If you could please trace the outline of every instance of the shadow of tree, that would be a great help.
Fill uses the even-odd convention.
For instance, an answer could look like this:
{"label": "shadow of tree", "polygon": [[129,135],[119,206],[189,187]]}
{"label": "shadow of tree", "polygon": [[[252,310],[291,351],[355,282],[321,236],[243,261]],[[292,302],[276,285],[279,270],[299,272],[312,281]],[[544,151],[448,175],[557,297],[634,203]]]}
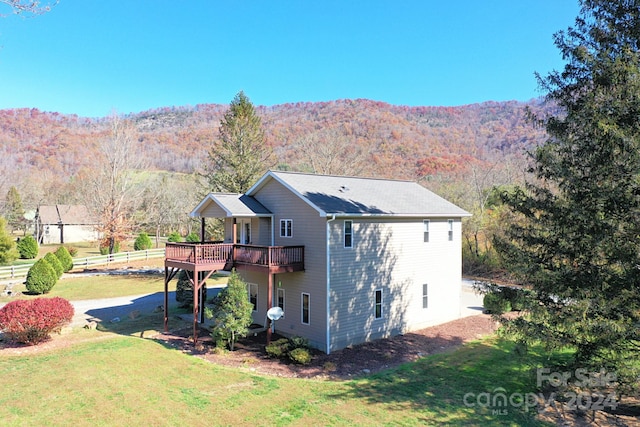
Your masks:
{"label": "shadow of tree", "polygon": [[498,345],[489,340],[467,344],[454,352],[433,355],[383,372],[350,382],[345,390],[332,396],[336,399],[363,399],[373,404],[386,404],[389,410],[405,411],[408,406],[424,416],[420,421],[427,424],[468,425],[542,425],[534,417],[537,413],[536,408],[529,408],[527,412],[524,407],[483,405],[478,403],[478,396],[482,393],[496,394],[501,391],[505,394],[535,392],[535,378],[531,371],[531,367],[525,362],[513,356],[511,344],[505,343]]}

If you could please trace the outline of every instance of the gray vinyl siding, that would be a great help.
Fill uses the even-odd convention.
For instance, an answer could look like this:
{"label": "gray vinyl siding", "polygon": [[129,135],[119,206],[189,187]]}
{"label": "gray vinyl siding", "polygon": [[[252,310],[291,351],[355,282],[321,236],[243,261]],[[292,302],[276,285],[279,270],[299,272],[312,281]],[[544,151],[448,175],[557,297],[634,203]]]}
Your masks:
{"label": "gray vinyl siding", "polygon": [[[312,346],[326,351],[326,319],[327,315],[326,298],[326,219],[320,217],[318,212],[293,194],[274,179],[266,184],[254,197],[274,214],[273,218],[275,230],[274,235],[274,246],[305,245],[305,271],[275,275],[275,288],[280,284],[285,288],[286,308],[285,317],[276,323],[276,330],[284,335],[291,336],[299,335],[308,338]],[[301,323],[301,296],[302,292],[310,294],[310,322],[307,326]],[[292,237],[280,237],[280,219],[291,219],[293,223]]]}
{"label": "gray vinyl siding", "polygon": [[[353,248],[344,248],[343,231],[343,219],[331,223],[331,241],[330,254],[331,274],[330,306],[331,310],[330,329],[331,351],[373,339],[395,335],[423,327],[442,315],[455,317],[454,311],[458,310],[461,271],[460,218],[454,220],[454,241],[448,241],[448,219],[430,219],[430,242],[423,242],[423,219],[386,219],[382,220],[350,218],[353,222]],[[376,290],[382,290],[382,319],[375,319],[374,304]],[[422,283],[429,283],[429,300],[431,309],[422,309]]]}

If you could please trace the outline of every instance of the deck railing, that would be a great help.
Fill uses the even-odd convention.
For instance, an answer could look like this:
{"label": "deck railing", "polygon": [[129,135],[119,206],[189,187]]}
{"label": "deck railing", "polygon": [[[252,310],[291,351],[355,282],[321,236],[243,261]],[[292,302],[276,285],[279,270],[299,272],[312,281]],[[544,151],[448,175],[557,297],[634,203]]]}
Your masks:
{"label": "deck railing", "polygon": [[304,264],[304,246],[268,246],[215,243],[167,243],[165,260],[196,264],[223,264],[228,263],[261,266],[269,268],[275,267],[300,266]]}

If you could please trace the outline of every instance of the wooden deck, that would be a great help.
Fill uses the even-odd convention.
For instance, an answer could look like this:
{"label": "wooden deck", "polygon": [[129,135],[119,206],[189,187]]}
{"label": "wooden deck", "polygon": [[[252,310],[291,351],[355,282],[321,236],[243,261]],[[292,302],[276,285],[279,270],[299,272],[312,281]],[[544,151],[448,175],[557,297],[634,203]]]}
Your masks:
{"label": "wooden deck", "polygon": [[191,271],[216,270],[228,270],[232,268],[257,271],[274,274],[300,271],[304,271],[304,246],[267,246],[218,243],[166,243],[165,267],[179,268]]}

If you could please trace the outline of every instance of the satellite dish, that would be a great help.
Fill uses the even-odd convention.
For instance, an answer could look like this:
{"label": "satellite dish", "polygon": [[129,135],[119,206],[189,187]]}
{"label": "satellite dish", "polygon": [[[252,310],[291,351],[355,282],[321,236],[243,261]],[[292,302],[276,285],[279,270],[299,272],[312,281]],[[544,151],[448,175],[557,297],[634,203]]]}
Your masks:
{"label": "satellite dish", "polygon": [[284,312],[281,307],[271,307],[267,312],[267,317],[271,320],[276,321],[280,319],[284,314]]}

